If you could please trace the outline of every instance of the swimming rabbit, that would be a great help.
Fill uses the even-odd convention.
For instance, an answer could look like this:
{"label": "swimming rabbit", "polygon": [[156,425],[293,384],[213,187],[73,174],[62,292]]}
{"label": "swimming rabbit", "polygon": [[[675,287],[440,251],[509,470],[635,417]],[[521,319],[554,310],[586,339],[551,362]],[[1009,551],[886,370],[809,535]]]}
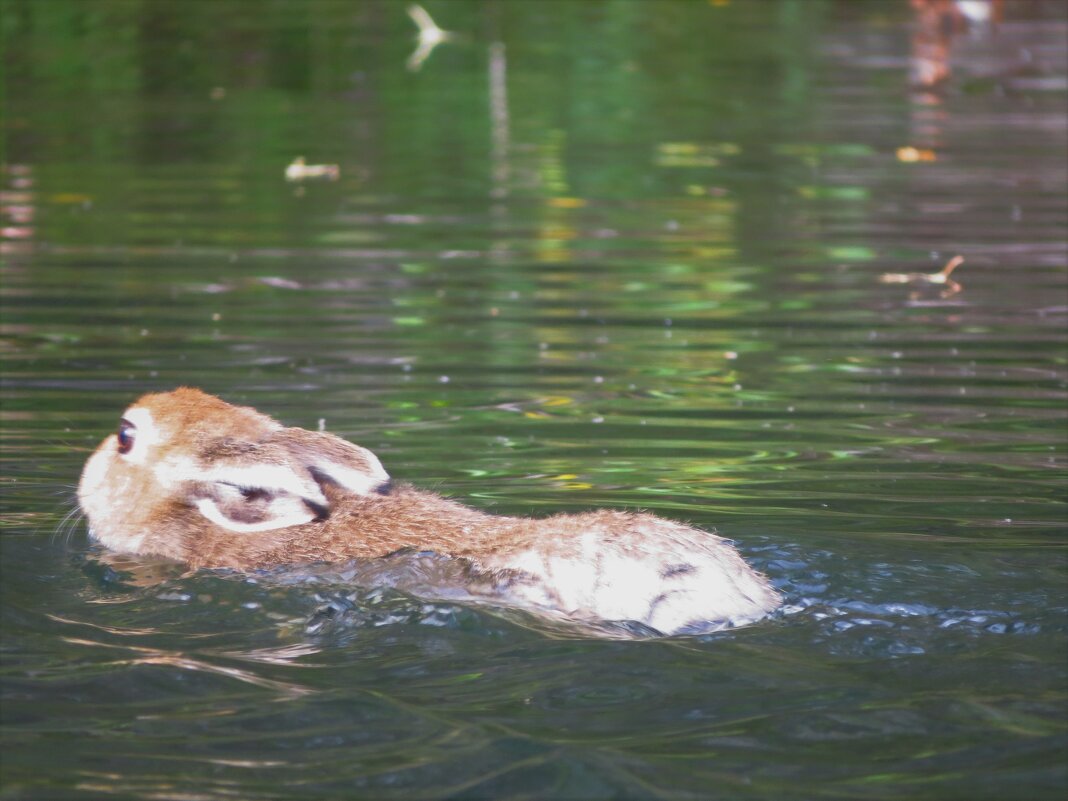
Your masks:
{"label": "swimming rabbit", "polygon": [[467,560],[484,597],[492,587],[492,600],[582,622],[635,621],[665,634],[710,630],[755,622],[776,608],[781,600],[764,576],[752,569],[726,541],[709,533],[643,513],[606,510],[533,519],[491,515],[408,485],[393,482],[373,452],[330,434],[286,427],[252,408],[235,406],[191,387],[144,396],[126,410],[115,433],[107,436],[85,465],[78,490],[79,503],[89,519],[91,536],[113,551],[173,558],[196,568],[255,569],[314,562],[338,562],[363,557],[381,557],[408,548]]}

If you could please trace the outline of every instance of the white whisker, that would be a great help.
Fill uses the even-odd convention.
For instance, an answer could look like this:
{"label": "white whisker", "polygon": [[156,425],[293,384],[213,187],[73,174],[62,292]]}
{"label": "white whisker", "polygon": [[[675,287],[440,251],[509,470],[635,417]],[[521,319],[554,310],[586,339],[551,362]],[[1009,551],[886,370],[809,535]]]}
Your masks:
{"label": "white whisker", "polygon": [[79,505],[75,502],[74,506],[66,513],[54,531],[50,540],[51,545],[55,543],[57,537],[61,538],[64,547],[69,547],[71,539],[78,526],[84,519],[84,514]]}

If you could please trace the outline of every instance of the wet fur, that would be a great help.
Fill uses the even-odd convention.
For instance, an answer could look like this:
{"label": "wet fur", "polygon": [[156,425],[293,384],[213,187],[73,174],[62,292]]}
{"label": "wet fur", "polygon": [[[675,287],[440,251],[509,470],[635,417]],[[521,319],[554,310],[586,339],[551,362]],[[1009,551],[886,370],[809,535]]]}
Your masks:
{"label": "wet fur", "polygon": [[[644,513],[606,510],[536,519],[491,515],[409,485],[392,482],[372,453],[331,435],[286,427],[252,409],[233,406],[195,389],[143,396],[126,413],[142,422],[147,443],[127,455],[119,454],[115,435],[106,438],[86,466],[78,493],[95,538],[114,550],[173,558],[196,568],[232,568],[240,570],[385,556],[404,549],[430,551],[469,561],[474,571],[471,592],[503,602],[580,620],[635,620],[666,633],[714,629],[756,621],[778,606],[780,598],[762,575],[750,568],[728,542],[712,534]],[[301,523],[259,530],[291,517]]]}

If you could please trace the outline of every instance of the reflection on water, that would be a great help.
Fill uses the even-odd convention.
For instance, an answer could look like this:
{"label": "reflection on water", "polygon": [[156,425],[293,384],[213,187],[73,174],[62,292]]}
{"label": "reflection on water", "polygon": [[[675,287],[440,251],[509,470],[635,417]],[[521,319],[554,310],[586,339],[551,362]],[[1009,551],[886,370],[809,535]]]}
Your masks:
{"label": "reflection on water", "polygon": [[[434,27],[456,34],[410,70],[420,28],[401,3],[268,3],[253,17],[242,2],[139,4],[134,13],[102,0],[11,4],[4,16],[7,160],[0,180],[4,371],[2,420],[3,784],[12,797],[313,798],[727,797],[1060,798],[1065,788],[1065,422],[1068,283],[1065,236],[1066,18],[1058,2],[744,3],[426,3]],[[591,638],[539,618],[434,595],[456,566],[425,558],[247,576],[116,557],[89,547],[71,503],[81,463],[133,396],[185,383],[301,426],[331,430],[374,450],[394,476],[500,513],[543,514],[602,506],[644,508],[724,534],[783,591],[787,604],[767,623],[709,636],[638,642]],[[297,160],[323,174],[285,180]],[[932,279],[959,255],[951,281]]]}

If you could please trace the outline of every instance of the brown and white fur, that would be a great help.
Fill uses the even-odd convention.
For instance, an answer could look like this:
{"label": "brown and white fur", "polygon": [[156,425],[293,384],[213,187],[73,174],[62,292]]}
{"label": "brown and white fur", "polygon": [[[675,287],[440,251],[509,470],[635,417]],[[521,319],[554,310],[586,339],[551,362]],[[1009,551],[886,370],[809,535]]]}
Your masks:
{"label": "brown and white fur", "polygon": [[535,519],[491,515],[411,486],[393,483],[374,453],[330,434],[286,427],[251,408],[235,406],[195,389],[181,388],[171,392],[145,395],[124,412],[118,433],[107,436],[85,465],[78,490],[80,505],[89,518],[91,536],[113,551],[171,558],[197,568],[261,569],[285,565],[383,556],[405,549],[429,551],[468,561],[482,588],[493,586],[493,601],[587,622],[636,621],[666,634],[710,630],[755,622],[776,608],[781,600],[764,576],[752,569],[725,539],[651,514],[607,510]]}

